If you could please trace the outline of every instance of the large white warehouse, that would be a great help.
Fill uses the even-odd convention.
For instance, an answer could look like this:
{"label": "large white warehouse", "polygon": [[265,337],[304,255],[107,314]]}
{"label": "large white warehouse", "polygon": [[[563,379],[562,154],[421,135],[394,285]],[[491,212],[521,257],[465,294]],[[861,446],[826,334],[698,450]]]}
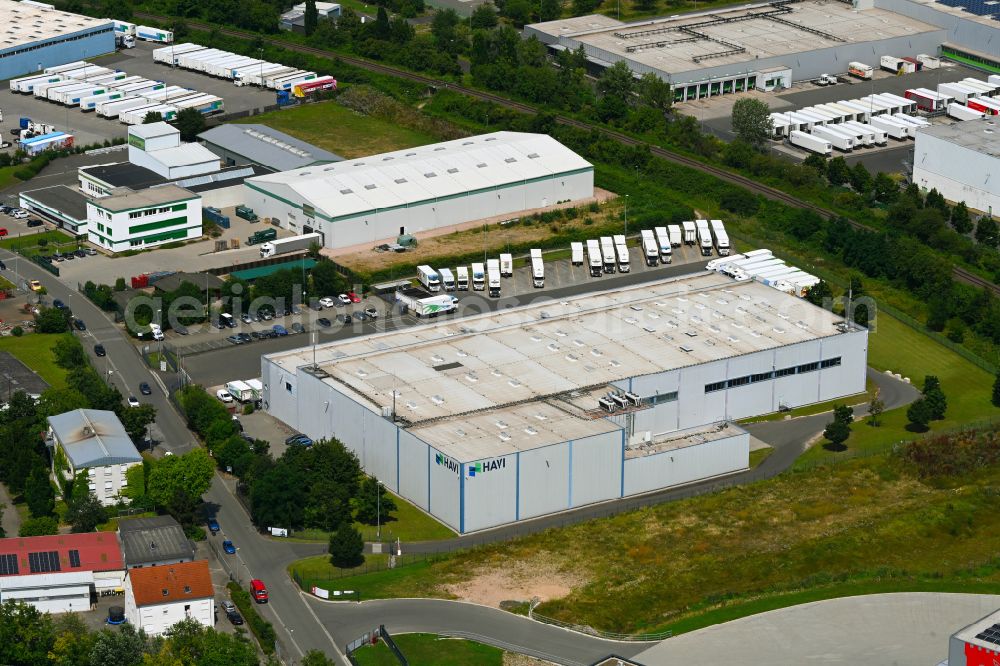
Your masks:
{"label": "large white warehouse", "polygon": [[336,437],[356,453],[365,469],[394,491],[463,533],[740,471],[748,467],[749,436],[731,421],[858,393],[865,388],[867,330],[851,327],[829,312],[755,282],[738,282],[711,272],[676,279],[330,343],[316,348],[301,349],[262,357],[265,409],[282,421],[313,438]]}
{"label": "large white warehouse", "polygon": [[935,188],[948,200],[954,202],[964,201],[969,208],[990,213],[1000,210],[1000,123],[989,115],[983,119],[973,120],[946,125],[934,125],[917,131],[912,181],[922,188],[928,190]]}
{"label": "large white warehouse", "polygon": [[320,232],[326,248],[341,248],[444,227],[593,196],[593,165],[547,135],[503,131],[367,157],[254,177],[246,180],[246,203],[262,217],[277,218],[281,226],[299,233]]}

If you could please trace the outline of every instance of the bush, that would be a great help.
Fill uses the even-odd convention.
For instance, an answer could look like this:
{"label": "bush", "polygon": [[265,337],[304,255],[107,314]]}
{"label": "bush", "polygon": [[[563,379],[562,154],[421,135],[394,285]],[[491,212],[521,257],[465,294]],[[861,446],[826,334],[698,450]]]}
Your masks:
{"label": "bush", "polygon": [[255,408],[253,402],[248,402],[250,403],[245,404],[243,408],[243,414],[248,415],[253,413]]}
{"label": "bush", "polygon": [[13,176],[22,181],[26,181],[34,177],[35,173],[28,168],[23,167],[14,171]]}
{"label": "bush", "polygon": [[272,624],[264,620],[258,613],[249,592],[233,581],[226,584],[234,603],[240,611],[251,630],[257,638],[265,654],[270,655],[275,652],[276,635]]}
{"label": "bush", "polygon": [[23,537],[51,535],[58,534],[58,524],[55,518],[50,516],[40,517],[30,518],[22,523],[18,536]]}
{"label": "bush", "polygon": [[23,334],[23,328],[19,326],[16,326],[12,329],[11,334],[15,337],[21,337]]}

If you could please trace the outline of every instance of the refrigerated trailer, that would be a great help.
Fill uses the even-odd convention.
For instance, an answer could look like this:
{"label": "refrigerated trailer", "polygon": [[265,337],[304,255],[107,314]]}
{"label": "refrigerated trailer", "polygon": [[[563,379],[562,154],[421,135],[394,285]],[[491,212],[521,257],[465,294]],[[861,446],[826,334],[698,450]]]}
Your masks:
{"label": "refrigerated trailer", "polygon": [[574,266],[579,266],[583,264],[584,260],[583,242],[571,242],[571,264]]}
{"label": "refrigerated trailer", "polygon": [[9,85],[11,91],[19,93],[33,93],[35,85],[50,84],[62,82],[64,80],[62,76],[58,74],[39,75],[10,80]]}
{"label": "refrigerated trailer", "polygon": [[982,98],[977,98],[971,99],[965,104],[971,109],[982,112],[987,115],[998,115],[1000,112],[1000,104],[992,98]]}
{"label": "refrigerated trailer", "polygon": [[120,100],[124,98],[124,93],[117,91],[111,91],[105,93],[88,97],[82,98],[79,103],[81,111],[87,112],[95,110],[98,104],[108,101]]}
{"label": "refrigerated trailer", "polygon": [[106,86],[99,86],[87,85],[85,88],[74,91],[66,91],[58,93],[54,96],[53,101],[71,107],[78,106],[83,98],[112,92],[112,90]]}
{"label": "refrigerated trailer", "polygon": [[603,260],[603,268],[604,272],[610,274],[614,273],[617,266],[617,262],[613,240],[611,237],[600,237],[600,243],[601,253]]}
{"label": "refrigerated trailer", "polygon": [[865,80],[872,79],[874,70],[872,66],[859,62],[850,62],[848,65],[848,74],[857,78]]}
{"label": "refrigerated trailer", "polygon": [[675,248],[680,247],[683,241],[683,234],[681,226],[676,224],[672,224],[667,226],[671,246]]}
{"label": "refrigerated trailer", "polygon": [[898,140],[906,140],[909,136],[909,128],[904,126],[894,119],[887,116],[875,116],[870,119],[870,124],[874,127],[882,130],[886,132],[888,136]]}
{"label": "refrigerated trailer", "polygon": [[206,94],[174,102],[174,105],[177,107],[178,111],[189,108],[193,108],[205,115],[222,111],[224,107],[224,103],[223,99],[213,95]]}
{"label": "refrigerated trailer", "polygon": [[133,107],[120,111],[117,117],[119,122],[126,123],[125,116],[134,117],[137,115],[139,119],[138,122],[129,124],[142,124],[145,117],[146,113],[161,106],[160,104],[143,99],[143,105],[141,106]]}
{"label": "refrigerated trailer", "polygon": [[260,66],[262,60],[240,55],[235,56],[219,61],[214,61],[209,64],[206,71],[209,75],[221,78],[232,79],[232,69],[247,65],[255,65]]}
{"label": "refrigerated trailer", "polygon": [[236,72],[234,79],[234,83],[239,86],[248,85],[263,85],[264,77],[278,73],[289,73],[293,69],[278,63],[266,63],[255,68],[245,69]]}
{"label": "refrigerated trailer", "polygon": [[791,144],[804,149],[810,152],[826,156],[832,155],[832,144],[828,141],[801,131],[794,131],[789,134],[789,140]]}
{"label": "refrigerated trailer", "polygon": [[855,121],[855,122],[844,123],[846,127],[852,127],[856,129],[860,132],[866,133],[871,139],[871,143],[879,146],[883,146],[887,144],[888,135],[885,131],[874,127],[869,124]]}
{"label": "refrigerated trailer", "polygon": [[230,53],[220,49],[210,48],[204,49],[194,50],[180,54],[175,58],[177,66],[185,69],[196,70],[196,64],[203,60]]}
{"label": "refrigerated trailer", "polygon": [[709,226],[708,220],[699,219],[695,221],[697,232],[698,242],[702,256],[712,256],[713,241]]}
{"label": "refrigerated trailer", "polygon": [[844,107],[856,111],[856,122],[866,122],[870,116],[871,110],[869,106],[861,104],[859,100],[842,100],[837,102],[837,104]]}
{"label": "refrigerated trailer", "polygon": [[136,27],[136,32],[135,36],[139,39],[158,43],[169,44],[173,42],[174,38],[172,31],[160,29],[148,26],[140,25]]}
{"label": "refrigerated trailer", "polygon": [[620,273],[626,273],[630,272],[630,256],[625,237],[624,235],[615,235],[613,238],[618,269]]}
{"label": "refrigerated trailer", "polygon": [[918,109],[930,112],[945,108],[950,101],[955,101],[953,96],[948,94],[940,93],[923,88],[905,90],[905,97],[914,101],[917,105]]}
{"label": "refrigerated trailer", "polygon": [[849,122],[838,125],[838,130],[851,136],[854,140],[856,147],[869,146],[874,145],[874,132],[870,132],[864,131],[855,126],[854,122]]}
{"label": "refrigerated trailer", "polygon": [[697,241],[697,233],[695,221],[682,221],[683,242],[687,245],[694,245]]}
{"label": "refrigerated trailer", "polygon": [[218,53],[210,54],[206,54],[202,56],[195,56],[189,59],[192,71],[207,73],[212,64],[232,59],[239,56],[227,51],[219,51]]}
{"label": "refrigerated trailer", "polygon": [[309,94],[337,89],[337,80],[330,76],[322,76],[313,79],[295,84],[292,88],[293,95],[297,97],[304,97]]}
{"label": "refrigerated trailer", "polygon": [[899,113],[897,114],[893,114],[892,118],[912,127],[914,131],[923,127],[928,127],[932,124],[924,118],[908,115],[904,113]]}
{"label": "refrigerated trailer", "polygon": [[89,64],[85,61],[73,61],[75,62],[65,63],[65,64],[47,67],[42,70],[44,74],[54,74],[73,70],[81,68]]}
{"label": "refrigerated trailer", "polygon": [[283,66],[281,68],[267,72],[260,76],[255,72],[252,71],[244,73],[243,78],[244,83],[248,85],[256,85],[273,89],[273,82],[301,71],[297,68],[288,66]]}
{"label": "refrigerated trailer", "polygon": [[962,84],[977,90],[981,91],[983,95],[991,97],[996,96],[998,91],[1000,88],[997,84],[969,77],[968,77],[959,82]]}
{"label": "refrigerated trailer", "polygon": [[173,120],[176,115],[177,111],[176,107],[166,104],[156,104],[151,107],[140,108],[123,112],[120,116],[120,120],[126,124],[131,125],[143,124],[148,113],[160,113],[162,117],[162,121],[167,122]]}
{"label": "refrigerated trailer", "polygon": [[890,93],[883,92],[875,95],[876,98],[895,105],[899,107],[899,112],[910,114],[916,114],[917,110],[915,102],[904,97]]}
{"label": "refrigerated trailer", "polygon": [[118,118],[121,112],[141,107],[145,107],[150,105],[149,101],[143,98],[128,98],[124,99],[111,101],[101,103],[94,107],[98,116],[110,118]]}
{"label": "refrigerated trailer", "polygon": [[854,147],[854,139],[847,135],[830,127],[820,127],[818,126],[813,128],[811,134],[819,138],[827,141],[835,148],[843,152],[851,152]]}
{"label": "refrigerated trailer", "polygon": [[200,51],[208,50],[206,46],[190,43],[183,43],[155,49],[152,51],[153,61],[158,63],[172,65],[177,65],[177,59],[184,54]]}
{"label": "refrigerated trailer", "polygon": [[533,286],[536,288],[543,288],[545,279],[544,266],[541,250],[539,249],[530,249],[530,262],[532,274]]}
{"label": "refrigerated trailer", "polygon": [[670,233],[667,227],[655,227],[654,232],[655,240],[658,247],[661,263],[672,263],[672,251],[673,245]]}
{"label": "refrigerated trailer", "polygon": [[729,256],[731,249],[729,239],[722,220],[714,219],[710,221],[710,226],[715,247],[719,256]]}
{"label": "refrigerated trailer", "polygon": [[602,275],[603,271],[603,254],[598,240],[594,239],[587,239],[587,256],[590,273],[592,277],[598,277]]}
{"label": "refrigerated trailer", "polygon": [[977,97],[984,96],[984,91],[959,82],[954,82],[950,83],[942,83],[937,85],[937,91],[942,94],[945,94],[954,97],[955,101],[965,104],[969,99]]}
{"label": "refrigerated trailer", "polygon": [[508,253],[501,253],[499,257],[499,265],[501,277],[508,278],[513,276],[513,261],[512,254]]}
{"label": "refrigerated trailer", "polygon": [[300,75],[295,75],[279,79],[273,81],[273,88],[276,90],[290,90],[297,84],[317,78],[316,72],[306,72]]}
{"label": "refrigerated trailer", "polygon": [[973,109],[958,103],[952,103],[948,105],[947,114],[950,117],[957,120],[962,121],[978,119],[983,117],[985,113]]}
{"label": "refrigerated trailer", "polygon": [[660,247],[657,242],[653,230],[641,230],[640,234],[641,238],[641,245],[643,252],[643,256],[647,266],[655,266],[659,263]]}
{"label": "refrigerated trailer", "polygon": [[[36,97],[40,97],[49,101],[55,101],[62,99],[63,95],[83,90],[92,90],[93,88],[90,84],[77,82],[72,82],[57,86],[50,86],[43,88],[44,95],[39,95],[36,88]],[[99,87],[98,90],[104,91],[104,87]]]}

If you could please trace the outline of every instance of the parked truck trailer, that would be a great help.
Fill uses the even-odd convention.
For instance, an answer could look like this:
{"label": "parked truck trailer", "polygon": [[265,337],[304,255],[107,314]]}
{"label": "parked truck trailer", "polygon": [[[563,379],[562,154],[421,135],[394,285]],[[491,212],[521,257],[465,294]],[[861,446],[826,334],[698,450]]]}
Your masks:
{"label": "parked truck trailer", "polygon": [[319,233],[309,233],[282,239],[278,239],[263,243],[260,249],[260,254],[261,258],[281,255],[300,250],[308,250],[312,244],[318,244],[322,241]]}

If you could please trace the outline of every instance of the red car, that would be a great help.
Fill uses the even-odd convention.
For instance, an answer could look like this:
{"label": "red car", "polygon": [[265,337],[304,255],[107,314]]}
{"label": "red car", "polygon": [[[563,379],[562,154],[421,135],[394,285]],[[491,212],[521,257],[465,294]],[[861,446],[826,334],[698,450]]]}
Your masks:
{"label": "red car", "polygon": [[361,303],[361,299],[355,292],[351,291],[350,290],[347,294],[348,298],[350,299],[351,303]]}
{"label": "red car", "polygon": [[261,604],[268,602],[268,592],[263,582],[258,579],[254,579],[250,580],[251,594],[256,603]]}

